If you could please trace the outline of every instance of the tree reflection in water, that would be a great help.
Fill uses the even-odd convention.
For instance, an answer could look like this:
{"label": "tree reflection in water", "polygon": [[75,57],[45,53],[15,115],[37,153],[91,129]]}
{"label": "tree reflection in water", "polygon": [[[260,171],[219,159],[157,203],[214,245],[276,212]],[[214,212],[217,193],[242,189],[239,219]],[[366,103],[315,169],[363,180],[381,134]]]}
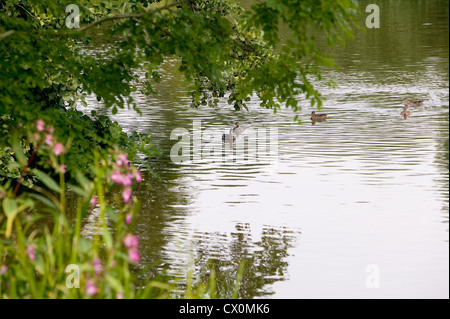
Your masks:
{"label": "tree reflection in water", "polygon": [[286,279],[288,264],[287,258],[289,254],[288,250],[294,246],[298,239],[300,232],[284,227],[263,226],[260,241],[254,241],[249,224],[243,223],[237,223],[235,232],[228,235],[213,233],[201,233],[194,238],[195,256],[195,263],[194,274],[200,282],[208,284],[210,278],[211,270],[214,270],[216,285],[216,298],[231,298],[236,279],[241,268],[243,272],[237,296],[239,298],[252,298],[270,295],[275,292],[270,288],[272,283]]}

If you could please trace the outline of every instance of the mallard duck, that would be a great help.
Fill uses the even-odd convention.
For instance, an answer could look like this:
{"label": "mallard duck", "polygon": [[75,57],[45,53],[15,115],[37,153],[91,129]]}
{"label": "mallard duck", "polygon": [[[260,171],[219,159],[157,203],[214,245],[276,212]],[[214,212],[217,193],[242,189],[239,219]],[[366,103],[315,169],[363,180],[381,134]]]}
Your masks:
{"label": "mallard duck", "polygon": [[415,107],[422,106],[423,104],[423,100],[411,101],[410,101],[406,98],[404,98],[403,101],[404,105],[410,107]]}
{"label": "mallard duck", "polygon": [[239,122],[235,122],[235,125],[233,129],[233,133],[237,135],[242,134],[244,130],[242,127],[241,128]]}
{"label": "mallard duck", "polygon": [[316,114],[315,111],[312,111],[311,116],[311,121],[314,122],[319,122],[324,121],[326,120],[328,115],[326,114]]}

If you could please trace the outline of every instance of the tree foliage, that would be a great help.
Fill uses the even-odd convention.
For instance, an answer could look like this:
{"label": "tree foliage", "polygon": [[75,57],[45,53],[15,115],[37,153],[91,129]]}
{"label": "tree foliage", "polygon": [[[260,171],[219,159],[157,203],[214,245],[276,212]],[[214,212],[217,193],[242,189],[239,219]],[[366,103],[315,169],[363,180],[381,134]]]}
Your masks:
{"label": "tree foliage", "polygon": [[[118,125],[107,118],[93,113],[89,117],[76,108],[86,104],[86,96],[93,95],[115,114],[119,108],[139,109],[132,97],[132,92],[139,90],[146,94],[156,94],[154,84],[162,79],[157,68],[168,58],[177,58],[180,62],[180,69],[187,79],[193,107],[216,105],[220,99],[226,99],[236,109],[240,109],[255,94],[260,98],[261,106],[277,110],[283,104],[298,111],[298,97],[305,96],[320,107],[321,99],[311,82],[314,77],[321,79],[319,65],[332,65],[332,60],[317,48],[316,36],[326,37],[329,44],[341,41],[351,33],[357,13],[357,3],[353,0],[263,0],[256,2],[250,11],[245,11],[235,0],[201,0],[155,1],[150,0],[110,1],[85,0],[76,2],[80,9],[80,29],[70,29],[65,25],[68,14],[65,9],[73,0],[0,0],[0,143],[4,148],[8,143],[6,137],[14,130],[33,125],[38,117],[53,125],[60,141],[72,139],[71,153],[66,156],[69,171],[76,166],[88,166],[92,159],[92,148],[105,149],[116,145],[135,155],[138,149],[146,154],[151,154],[148,137],[136,133],[130,138]],[[86,43],[91,42],[90,31],[101,25],[112,41],[106,50],[86,50]],[[279,31],[281,25],[289,27],[291,38],[281,44]],[[146,71],[145,77],[138,76],[137,69]]]}

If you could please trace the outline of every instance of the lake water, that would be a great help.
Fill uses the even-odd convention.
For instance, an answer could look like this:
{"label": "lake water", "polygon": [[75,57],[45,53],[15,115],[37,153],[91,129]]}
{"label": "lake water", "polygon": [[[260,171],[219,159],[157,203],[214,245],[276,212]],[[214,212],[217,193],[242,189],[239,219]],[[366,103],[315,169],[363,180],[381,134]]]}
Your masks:
{"label": "lake water", "polygon": [[[294,112],[284,109],[275,115],[272,111],[260,108],[257,98],[250,102],[248,111],[234,111],[224,102],[217,108],[191,109],[182,76],[177,72],[177,60],[169,60],[161,67],[165,77],[158,86],[159,96],[134,95],[143,113],[142,118],[130,110],[121,110],[114,118],[127,129],[150,133],[162,153],[157,158],[140,162],[149,164],[160,178],[145,173],[145,180],[133,190],[143,203],[137,225],[143,266],[149,276],[162,271],[180,278],[178,282],[181,288],[189,271],[197,278],[207,276],[211,268],[215,269],[219,291],[231,290],[241,263],[245,261],[240,298],[449,298],[449,243],[448,239],[449,193],[449,2],[436,0],[386,1],[361,1],[361,7],[374,2],[380,7],[381,28],[358,31],[345,48],[330,50],[340,70],[323,70],[324,78],[336,80],[338,88],[330,88],[319,82],[317,86],[326,99],[321,111],[329,115],[328,121],[312,124],[309,118],[312,110],[307,101],[301,101],[302,126],[293,122]],[[205,160],[177,165],[170,160],[170,151],[177,141],[169,138],[175,128],[187,129],[192,137],[194,121],[200,121],[202,131],[210,129],[215,135],[205,137],[205,145],[222,145],[220,136],[238,121],[245,127],[260,131],[278,130],[277,153],[270,155],[268,162],[257,159],[233,162]],[[406,120],[400,115],[403,97],[425,100],[424,107],[415,110]],[[89,101],[89,108],[106,113],[94,98]],[[246,8],[253,2],[243,1]]]}

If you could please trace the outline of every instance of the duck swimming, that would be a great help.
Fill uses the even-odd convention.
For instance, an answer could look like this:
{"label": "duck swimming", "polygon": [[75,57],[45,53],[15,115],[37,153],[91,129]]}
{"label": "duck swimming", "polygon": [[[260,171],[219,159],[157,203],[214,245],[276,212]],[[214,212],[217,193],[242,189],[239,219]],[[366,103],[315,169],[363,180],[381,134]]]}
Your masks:
{"label": "duck swimming", "polygon": [[235,123],[234,127],[230,128],[229,133],[224,133],[222,136],[222,141],[226,141],[232,143],[236,141],[237,136],[238,136],[244,132],[244,129],[241,127],[240,126],[239,122],[235,122]]}
{"label": "duck swimming", "polygon": [[407,107],[415,107],[422,106],[423,104],[423,100],[410,101],[406,98],[405,98],[402,100],[406,108]]}
{"label": "duck swimming", "polygon": [[242,127],[241,128],[239,122],[235,122],[235,127],[233,129],[233,133],[237,135],[242,134],[244,130]]}
{"label": "duck swimming", "polygon": [[222,141],[225,142],[229,142],[231,144],[236,141],[236,136],[234,134],[234,128],[230,128],[229,133],[224,133],[222,136]]}
{"label": "duck swimming", "polygon": [[409,111],[408,106],[405,105],[405,106],[403,110],[400,114],[406,119],[411,115],[411,111]]}
{"label": "duck swimming", "polygon": [[326,121],[328,115],[326,114],[316,114],[315,111],[312,111],[311,116],[311,120],[313,123],[317,122]]}

